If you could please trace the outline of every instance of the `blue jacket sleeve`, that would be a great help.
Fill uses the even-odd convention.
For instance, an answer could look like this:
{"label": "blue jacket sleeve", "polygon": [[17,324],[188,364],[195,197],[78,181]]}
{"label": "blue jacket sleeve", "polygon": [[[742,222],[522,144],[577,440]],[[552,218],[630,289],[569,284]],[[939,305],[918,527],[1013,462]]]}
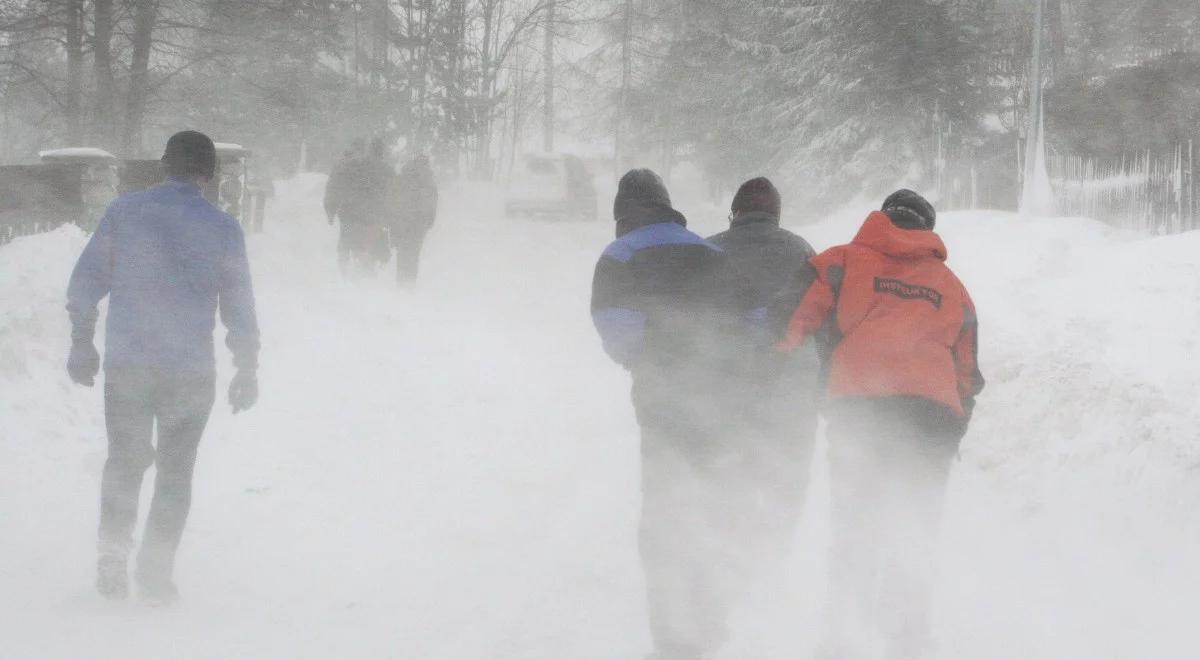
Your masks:
{"label": "blue jacket sleeve", "polygon": [[239,369],[256,369],[260,343],[254,298],[244,237],[240,226],[234,221],[224,261],[218,300],[220,317],[227,330],[226,344],[233,354],[233,363]]}
{"label": "blue jacket sleeve", "polygon": [[645,313],[639,309],[632,275],[627,263],[605,256],[598,262],[594,276],[591,306],[591,315],[605,351],[616,362],[629,368],[640,354],[644,342],[646,319]]}
{"label": "blue jacket sleeve", "polygon": [[112,275],[114,227],[119,211],[115,203],[109,207],[78,260],[70,278],[67,291],[67,309],[72,325],[72,341],[77,342],[92,342],[98,315],[97,305],[110,292]]}
{"label": "blue jacket sleeve", "polygon": [[593,322],[600,336],[604,350],[614,361],[627,367],[632,364],[639,353],[643,343],[645,328],[645,315],[639,311],[623,308],[602,308],[592,312]]}

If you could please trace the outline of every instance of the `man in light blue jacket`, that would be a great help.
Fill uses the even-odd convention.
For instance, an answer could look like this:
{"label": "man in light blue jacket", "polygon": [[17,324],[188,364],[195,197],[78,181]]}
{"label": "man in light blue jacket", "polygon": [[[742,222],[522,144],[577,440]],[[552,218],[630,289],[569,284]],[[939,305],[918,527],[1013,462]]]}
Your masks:
{"label": "man in light blue jacket", "polygon": [[[93,343],[99,301],[109,295],[105,359],[105,411],[109,450],[102,478],[97,589],[106,597],[118,600],[128,595],[127,557],[134,544],[132,537],[144,471],[156,463],[156,483],[135,573],[140,594],[146,601],[168,604],[179,596],[172,579],[174,559],[190,507],[192,474],[198,446],[215,398],[215,364],[213,336],[217,311],[228,330],[227,340],[237,371],[228,393],[234,413],[251,407],[258,398],[256,374],[259,334],[243,233],[239,223],[204,199],[201,188],[215,176],[216,154],[212,140],[200,133],[185,130],[169,138],[163,158],[168,180],[148,190],[123,195],[111,204],[74,268],[67,292],[73,342],[67,367],[72,381],[90,387],[100,369],[100,357]],[[152,442],[152,427],[158,428],[157,447]]]}

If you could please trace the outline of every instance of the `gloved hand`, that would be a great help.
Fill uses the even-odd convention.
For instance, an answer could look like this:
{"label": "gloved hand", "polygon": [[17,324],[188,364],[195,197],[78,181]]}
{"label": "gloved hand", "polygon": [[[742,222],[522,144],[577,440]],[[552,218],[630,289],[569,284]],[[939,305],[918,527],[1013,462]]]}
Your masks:
{"label": "gloved hand", "polygon": [[100,357],[97,350],[91,341],[76,341],[72,345],[67,363],[67,370],[72,382],[89,387],[94,386],[94,380],[99,371],[100,365]]}
{"label": "gloved hand", "polygon": [[228,399],[234,414],[250,409],[258,400],[258,387],[256,373],[253,369],[239,369],[236,373],[230,384],[228,395]]}

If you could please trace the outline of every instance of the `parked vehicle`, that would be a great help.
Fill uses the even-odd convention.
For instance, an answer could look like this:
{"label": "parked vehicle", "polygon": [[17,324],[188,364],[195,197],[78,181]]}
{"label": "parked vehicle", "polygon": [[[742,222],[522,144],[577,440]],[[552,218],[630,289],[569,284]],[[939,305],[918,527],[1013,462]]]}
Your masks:
{"label": "parked vehicle", "polygon": [[568,155],[542,154],[531,154],[524,157],[514,172],[510,190],[505,201],[505,214],[510,217],[521,216],[538,218],[594,220],[597,216],[596,193],[592,177],[581,159]]}
{"label": "parked vehicle", "polygon": [[162,182],[166,176],[164,167],[160,159],[129,159],[120,161],[118,188],[119,195],[147,189]]}
{"label": "parked vehicle", "polygon": [[0,244],[6,243],[14,238],[51,230],[63,224],[79,222],[84,216],[84,208],[81,183],[86,166],[76,163],[42,163],[44,164],[0,166]]}
{"label": "parked vehicle", "polygon": [[80,182],[80,192],[83,206],[80,217],[76,221],[80,227],[89,232],[94,231],[107,207],[117,195],[118,183],[118,158],[103,149],[88,147],[73,147],[43,151],[38,154],[42,163],[46,164],[82,166]]}
{"label": "parked vehicle", "polygon": [[[266,186],[253,184],[249,171],[248,162],[252,152],[238,144],[224,143],[215,143],[218,161],[217,174],[204,191],[205,197],[241,222],[247,230],[260,231],[262,227],[263,212],[268,191]],[[126,160],[121,162],[119,192],[123,193],[145,189],[162,181],[165,174],[160,160]],[[252,185],[246,185],[249,179]]]}
{"label": "parked vehicle", "polygon": [[265,212],[266,199],[271,193],[270,187],[261,183],[250,173],[249,162],[252,151],[238,144],[228,143],[215,143],[218,160],[218,171],[214,203],[241,222],[247,231],[261,231]]}
{"label": "parked vehicle", "polygon": [[[159,159],[120,159],[105,150],[87,147],[75,147],[44,151],[39,154],[40,164],[0,166],[0,245],[18,236],[48,231],[64,223],[75,223],[87,231],[94,231],[107,207],[118,195],[146,189],[163,181],[166,173]],[[251,152],[237,144],[217,143],[218,173],[204,191],[205,197],[243,223],[249,231],[261,230],[266,196],[270,195],[270,181],[255,183],[249,176],[247,162]]]}

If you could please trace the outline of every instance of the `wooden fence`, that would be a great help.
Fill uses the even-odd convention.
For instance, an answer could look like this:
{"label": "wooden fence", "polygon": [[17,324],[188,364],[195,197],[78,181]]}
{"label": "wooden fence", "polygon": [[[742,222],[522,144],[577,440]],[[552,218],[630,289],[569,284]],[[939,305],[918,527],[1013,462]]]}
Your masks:
{"label": "wooden fence", "polygon": [[1157,234],[1167,234],[1200,229],[1200,202],[1197,198],[1196,145],[1190,141],[1163,155],[1145,152],[1118,160],[1104,161],[1054,153],[1048,154],[1048,166],[1058,214],[1094,218],[1116,226]]}

